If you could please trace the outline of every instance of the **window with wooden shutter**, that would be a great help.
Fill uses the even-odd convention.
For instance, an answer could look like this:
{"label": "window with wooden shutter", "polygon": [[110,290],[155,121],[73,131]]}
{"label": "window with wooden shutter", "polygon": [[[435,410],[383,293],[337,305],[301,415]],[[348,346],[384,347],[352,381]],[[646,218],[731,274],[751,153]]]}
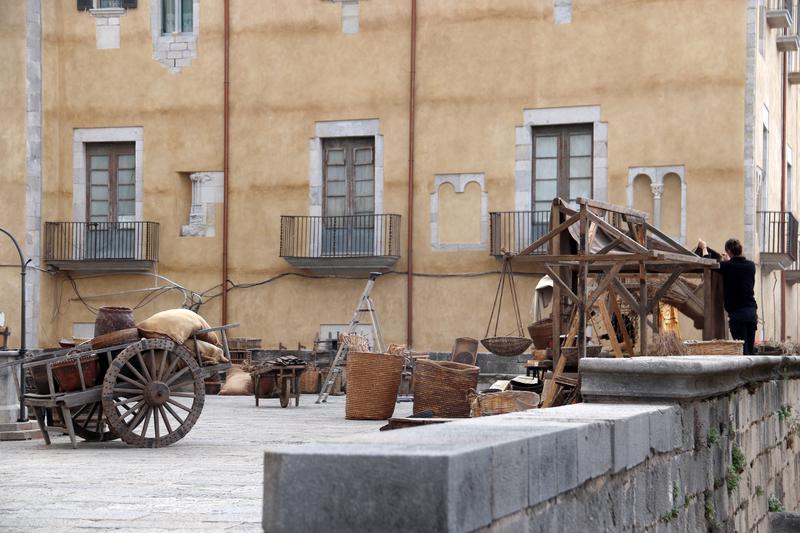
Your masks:
{"label": "window with wooden shutter", "polygon": [[87,146],[87,222],[127,222],[135,220],[135,145],[131,143],[92,143]]}
{"label": "window with wooden shutter", "polygon": [[91,9],[93,9],[94,5],[93,4],[93,0],[77,0],[77,9],[80,11],[87,11]]}
{"label": "window with wooden shutter", "polygon": [[561,197],[573,201],[580,197],[591,198],[593,189],[593,142],[591,125],[572,125],[568,126],[533,128],[532,206],[534,211],[548,211],[554,197]]}
{"label": "window with wooden shutter", "polygon": [[375,203],[374,194],[374,137],[360,137],[358,138],[345,138],[323,139],[324,165],[323,171],[324,181],[322,233],[321,238],[322,254],[328,256],[371,255],[374,250]]}
{"label": "window with wooden shutter", "polygon": [[162,10],[162,34],[181,33],[191,33],[193,30],[193,0],[161,0]]}

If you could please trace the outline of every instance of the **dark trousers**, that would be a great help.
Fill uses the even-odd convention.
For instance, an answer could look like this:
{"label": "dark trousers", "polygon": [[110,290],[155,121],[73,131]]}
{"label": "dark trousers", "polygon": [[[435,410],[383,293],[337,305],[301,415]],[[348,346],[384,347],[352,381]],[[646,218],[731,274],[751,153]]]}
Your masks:
{"label": "dark trousers", "polygon": [[729,321],[729,329],[734,340],[743,340],[744,344],[743,349],[744,355],[753,355],[755,336],[757,324],[755,321],[744,321],[730,318]]}

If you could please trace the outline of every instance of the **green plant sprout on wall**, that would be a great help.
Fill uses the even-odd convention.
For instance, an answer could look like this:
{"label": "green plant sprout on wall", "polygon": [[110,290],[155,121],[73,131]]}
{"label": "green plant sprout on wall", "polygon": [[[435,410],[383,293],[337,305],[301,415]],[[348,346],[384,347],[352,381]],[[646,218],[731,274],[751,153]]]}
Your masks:
{"label": "green plant sprout on wall", "polygon": [[784,507],[782,503],[775,495],[770,495],[768,502],[768,506],[769,512],[784,512]]}

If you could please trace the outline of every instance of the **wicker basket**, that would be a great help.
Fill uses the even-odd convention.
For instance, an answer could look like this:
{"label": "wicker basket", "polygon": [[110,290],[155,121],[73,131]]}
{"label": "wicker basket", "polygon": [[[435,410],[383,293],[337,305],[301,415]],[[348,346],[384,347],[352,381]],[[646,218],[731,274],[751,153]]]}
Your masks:
{"label": "wicker basket", "polygon": [[743,341],[739,340],[713,340],[711,341],[685,341],[684,344],[688,355],[743,355]]}
{"label": "wicker basket", "polygon": [[490,352],[496,355],[506,357],[512,357],[522,354],[533,343],[532,338],[508,336],[506,337],[490,337],[484,338],[481,342]]}
{"label": "wicker basket", "polygon": [[479,368],[475,366],[446,361],[417,360],[414,372],[414,395],[413,414],[428,410],[432,411],[434,417],[456,418],[461,417],[469,417],[470,411],[469,393],[477,387]]}
{"label": "wicker basket", "polygon": [[300,375],[299,382],[300,393],[307,394],[317,394],[320,390],[320,371],[315,366],[310,366]]}
{"label": "wicker basket", "polygon": [[538,407],[540,399],[540,395],[534,392],[520,391],[504,391],[493,393],[477,394],[471,395],[471,410],[470,415],[473,417],[496,415],[533,409]]}
{"label": "wicker basket", "polygon": [[405,361],[403,356],[350,351],[347,355],[347,363],[346,367],[348,378],[346,400],[346,418],[361,420],[384,420],[390,418],[394,412],[398,390]]}

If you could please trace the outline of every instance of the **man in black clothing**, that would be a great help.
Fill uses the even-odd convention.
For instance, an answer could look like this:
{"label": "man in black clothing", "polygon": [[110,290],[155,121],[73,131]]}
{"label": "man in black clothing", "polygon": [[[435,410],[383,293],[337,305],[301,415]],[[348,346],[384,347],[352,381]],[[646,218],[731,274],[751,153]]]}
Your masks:
{"label": "man in black clothing", "polygon": [[720,261],[720,269],[723,279],[724,306],[729,318],[729,328],[733,338],[744,341],[744,355],[753,355],[756,328],[757,324],[757,305],[754,295],[755,276],[756,268],[754,263],[748,260],[742,255],[743,249],[739,239],[729,239],[725,244],[726,258],[709,248],[703,240],[699,240],[696,253],[701,256],[707,256]]}

